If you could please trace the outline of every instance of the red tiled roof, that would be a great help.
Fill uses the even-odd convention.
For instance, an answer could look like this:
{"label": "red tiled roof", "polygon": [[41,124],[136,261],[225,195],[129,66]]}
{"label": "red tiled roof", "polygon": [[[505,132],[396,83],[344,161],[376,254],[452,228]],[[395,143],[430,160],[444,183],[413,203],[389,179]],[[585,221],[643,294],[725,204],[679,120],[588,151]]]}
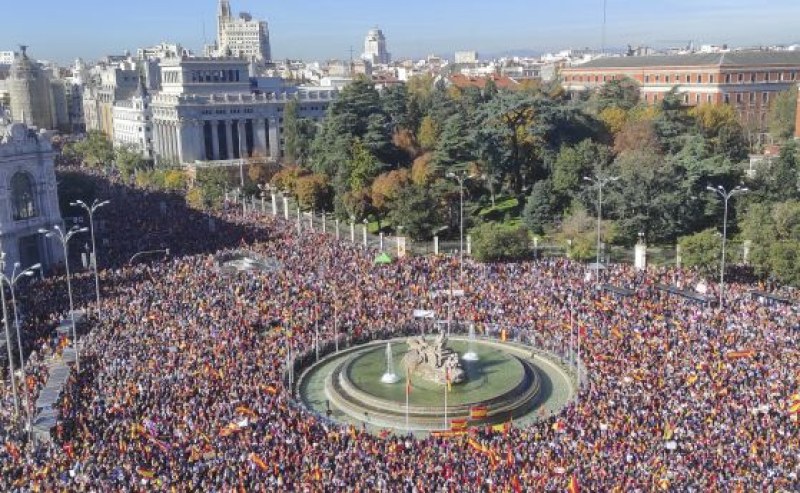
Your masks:
{"label": "red tiled roof", "polygon": [[484,88],[489,78],[493,80],[498,89],[513,89],[518,87],[519,83],[510,77],[494,75],[482,77],[467,76],[462,74],[454,74],[449,77],[450,82],[457,87],[463,89],[469,87],[475,87],[480,89]]}

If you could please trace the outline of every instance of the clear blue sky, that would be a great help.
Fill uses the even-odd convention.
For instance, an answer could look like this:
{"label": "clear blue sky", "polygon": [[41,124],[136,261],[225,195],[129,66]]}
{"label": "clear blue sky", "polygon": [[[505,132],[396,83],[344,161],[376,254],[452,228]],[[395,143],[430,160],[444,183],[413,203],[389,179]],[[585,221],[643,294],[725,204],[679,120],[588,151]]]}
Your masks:
{"label": "clear blue sky", "polygon": [[[485,54],[513,50],[549,50],[600,45],[603,0],[389,0],[307,0],[303,1],[231,0],[234,12],[245,10],[269,22],[274,57],[311,59],[348,58],[350,46],[360,54],[366,30],[378,24],[384,31],[394,58],[434,53],[451,56],[454,50],[473,49]],[[199,51],[205,39],[214,40],[217,0],[40,0],[36,2],[5,0],[0,8],[0,50],[15,49],[17,44],[29,44],[32,56],[66,63],[79,56],[89,60],[170,40]],[[700,43],[744,45],[799,42],[800,0],[607,0],[607,46],[618,46],[643,44],[660,46],[693,40]]]}

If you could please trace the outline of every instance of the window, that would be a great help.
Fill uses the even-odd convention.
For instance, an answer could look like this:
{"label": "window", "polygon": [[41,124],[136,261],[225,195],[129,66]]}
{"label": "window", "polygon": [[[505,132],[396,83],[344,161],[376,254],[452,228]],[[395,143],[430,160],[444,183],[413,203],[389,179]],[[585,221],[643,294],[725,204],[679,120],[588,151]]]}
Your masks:
{"label": "window", "polygon": [[724,94],[724,102],[725,104],[729,104],[730,102],[730,95],[728,94]]}
{"label": "window", "polygon": [[768,103],[769,99],[769,94],[768,92],[764,92],[763,94],[762,92],[762,103]]}
{"label": "window", "polygon": [[726,84],[730,84],[731,80],[731,76],[730,74],[726,74],[725,77],[725,82]]}
{"label": "window", "polygon": [[670,77],[669,75],[665,75],[665,83],[669,83],[670,81]]}
{"label": "window", "polygon": [[685,79],[687,84],[691,82],[691,76],[687,74]]}
{"label": "window", "polygon": [[22,172],[18,172],[11,178],[11,188],[12,216],[13,220],[18,221],[33,218],[38,215],[35,205],[35,198],[33,182],[29,174]]}
{"label": "window", "polygon": [[754,73],[750,74],[750,81],[751,83],[755,83],[756,81],[756,75],[757,74]]}
{"label": "window", "polygon": [[650,75],[645,75],[644,80],[645,83],[649,83],[650,81]]}
{"label": "window", "polygon": [[741,83],[743,82],[744,78],[744,74],[740,73],[739,72],[737,79],[738,82]]}
{"label": "window", "polygon": [[739,104],[742,102],[742,95],[741,93],[737,93],[736,96],[736,103]]}
{"label": "window", "polygon": [[702,82],[702,75],[697,75],[697,79],[696,80],[697,84],[701,84]]}

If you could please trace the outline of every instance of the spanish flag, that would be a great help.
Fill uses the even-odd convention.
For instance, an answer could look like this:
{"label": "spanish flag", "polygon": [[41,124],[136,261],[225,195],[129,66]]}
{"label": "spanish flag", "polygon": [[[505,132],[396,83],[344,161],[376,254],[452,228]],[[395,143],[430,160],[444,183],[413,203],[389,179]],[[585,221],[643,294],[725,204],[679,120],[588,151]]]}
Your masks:
{"label": "spanish flag", "polygon": [[671,440],[674,434],[674,426],[670,423],[667,421],[665,424],[663,431],[663,440],[667,441]]}
{"label": "spanish flag", "polygon": [[255,419],[256,418],[258,417],[257,413],[253,411],[253,410],[246,406],[239,406],[235,408],[235,412],[241,415],[244,415]]}
{"label": "spanish flag", "polygon": [[155,476],[155,472],[151,469],[146,468],[139,466],[141,467],[137,467],[137,473],[144,478],[149,479],[153,479]]}
{"label": "spanish flag", "polygon": [[506,329],[502,329],[501,332],[501,340],[502,342],[506,342],[507,338],[507,333]]}
{"label": "spanish flag", "polygon": [[755,351],[751,350],[741,350],[739,351],[730,351],[726,353],[726,358],[730,360],[739,359],[745,359],[753,357],[755,355]]}
{"label": "spanish flag", "polygon": [[470,419],[475,420],[483,419],[487,417],[488,413],[488,407],[481,405],[479,406],[475,406],[471,407],[470,412]]}
{"label": "spanish flag", "polygon": [[268,466],[257,454],[253,453],[251,453],[249,457],[252,462],[261,470],[267,472],[265,471],[269,471],[269,467]]}
{"label": "spanish flag", "polygon": [[618,339],[622,339],[624,337],[622,332],[617,325],[616,325],[612,327],[611,332],[614,337]]}
{"label": "spanish flag", "polygon": [[577,478],[574,472],[570,479],[567,489],[568,493],[580,493],[580,486]]}
{"label": "spanish flag", "polygon": [[465,419],[455,419],[451,420],[451,431],[462,431],[466,430],[467,426],[467,420]]}

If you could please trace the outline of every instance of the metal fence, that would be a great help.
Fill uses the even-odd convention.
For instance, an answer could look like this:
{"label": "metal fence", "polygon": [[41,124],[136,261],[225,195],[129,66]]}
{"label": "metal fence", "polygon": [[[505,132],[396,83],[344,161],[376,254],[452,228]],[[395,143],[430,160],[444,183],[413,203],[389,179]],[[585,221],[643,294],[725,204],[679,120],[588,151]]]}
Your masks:
{"label": "metal fence", "polygon": [[[245,211],[257,211],[271,216],[274,211],[276,216],[299,224],[300,230],[313,230],[335,236],[340,240],[350,242],[388,253],[393,256],[397,256],[399,239],[393,235],[371,233],[365,223],[334,219],[330,214],[301,210],[292,198],[276,195],[274,206],[271,197],[258,198],[252,197],[242,199],[234,195],[227,196],[229,202],[239,204]],[[438,249],[438,254],[458,254],[461,247],[461,240],[452,240],[412,241],[406,237],[405,244],[406,255],[423,256],[436,254]],[[569,248],[567,244],[556,243],[549,239],[538,239],[531,243],[531,251],[534,258],[569,258]],[[676,247],[648,247],[647,252],[647,265],[675,265],[678,260]],[[601,248],[601,262],[609,263],[634,264],[634,248],[612,246],[607,248]],[[465,237],[464,243],[465,255],[469,255],[471,251],[469,238]]]}

